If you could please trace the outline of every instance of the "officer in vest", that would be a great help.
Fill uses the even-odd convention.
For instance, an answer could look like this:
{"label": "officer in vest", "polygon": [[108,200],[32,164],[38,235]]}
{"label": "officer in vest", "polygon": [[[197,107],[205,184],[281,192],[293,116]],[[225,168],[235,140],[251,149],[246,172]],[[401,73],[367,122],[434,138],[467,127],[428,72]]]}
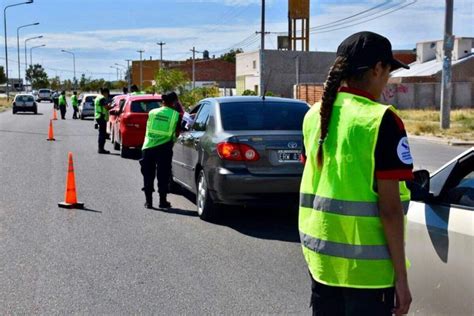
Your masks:
{"label": "officer in vest", "polygon": [[131,86],[131,95],[141,95],[146,94],[142,91],[140,91],[138,87],[137,88],[137,84],[136,86],[135,84]]}
{"label": "officer in vest", "polygon": [[160,199],[159,208],[170,208],[171,204],[167,200],[167,195],[169,191],[169,182],[171,175],[173,148],[174,142],[179,132],[180,120],[180,115],[176,108],[178,101],[177,94],[173,92],[162,96],[164,106],[151,110],[148,117],[145,140],[142,149],[142,159],[140,160],[141,170],[144,180],[144,186],[142,190],[144,191],[146,200],[145,207],[149,209],[153,208],[153,202],[152,195],[154,191],[154,181],[156,176],[158,181],[158,188]]}
{"label": "officer in vest", "polygon": [[305,164],[300,193],[299,229],[303,252],[312,278],[312,301],[313,315],[400,315],[408,312],[412,300],[408,283],[404,243],[404,224],[410,196],[404,181],[413,179],[413,164],[404,126],[393,107],[381,104],[377,101],[388,81],[390,72],[396,68],[410,68],[394,58],[389,40],[375,33],[361,32],[351,36],[340,44],[335,62],[329,72],[324,88],[321,104],[313,106],[304,119],[303,128],[305,155]]}
{"label": "officer in vest", "polygon": [[71,99],[71,104],[73,108],[74,112],[72,117],[73,119],[77,119],[78,109],[79,104],[78,102],[77,93],[78,92],[74,91],[72,96]]}
{"label": "officer in vest", "polygon": [[99,132],[98,139],[98,154],[108,154],[111,153],[104,148],[107,137],[106,125],[109,118],[109,111],[111,107],[109,103],[109,99],[110,93],[108,88],[102,88],[100,91],[100,95],[96,97],[95,102],[95,119],[97,123]]}
{"label": "officer in vest", "polygon": [[67,105],[66,96],[66,95],[65,91],[62,91],[60,97],[59,95],[58,103],[61,115],[61,117],[64,121],[65,118]]}

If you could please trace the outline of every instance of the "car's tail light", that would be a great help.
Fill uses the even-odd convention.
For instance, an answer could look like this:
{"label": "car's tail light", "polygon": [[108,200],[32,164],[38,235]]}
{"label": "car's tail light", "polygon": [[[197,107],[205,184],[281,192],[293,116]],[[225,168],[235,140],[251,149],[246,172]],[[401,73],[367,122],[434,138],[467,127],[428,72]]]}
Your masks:
{"label": "car's tail light", "polygon": [[224,160],[237,161],[259,161],[260,157],[257,151],[249,145],[236,143],[226,142],[217,144],[217,149],[219,157]]}

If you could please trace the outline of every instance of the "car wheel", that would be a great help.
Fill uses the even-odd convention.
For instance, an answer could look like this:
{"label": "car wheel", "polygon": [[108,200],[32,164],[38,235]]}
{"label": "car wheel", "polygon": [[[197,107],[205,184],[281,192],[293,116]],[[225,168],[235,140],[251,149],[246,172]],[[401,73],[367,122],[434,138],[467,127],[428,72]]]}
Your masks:
{"label": "car wheel", "polygon": [[83,120],[86,118],[81,114],[80,115],[80,119]]}
{"label": "car wheel", "polygon": [[197,193],[196,200],[198,215],[202,220],[207,221],[214,221],[217,217],[217,208],[209,194],[208,189],[207,182],[205,176],[204,170],[201,170],[198,177],[197,186]]}
{"label": "car wheel", "polygon": [[121,148],[120,144],[118,142],[114,142],[113,145],[114,150],[120,150]]}
{"label": "car wheel", "polygon": [[33,112],[36,116],[38,114],[37,109],[36,107]]}
{"label": "car wheel", "polygon": [[120,156],[123,158],[127,158],[129,155],[130,150],[129,148],[122,145],[120,148]]}
{"label": "car wheel", "polygon": [[13,108],[12,111],[13,114],[16,114],[17,113],[16,109]]}

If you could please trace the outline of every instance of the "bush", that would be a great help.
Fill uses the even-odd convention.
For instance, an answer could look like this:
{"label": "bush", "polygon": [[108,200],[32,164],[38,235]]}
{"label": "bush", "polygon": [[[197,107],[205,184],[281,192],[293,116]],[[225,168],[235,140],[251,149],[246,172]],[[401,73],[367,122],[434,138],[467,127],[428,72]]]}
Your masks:
{"label": "bush", "polygon": [[197,104],[200,100],[211,97],[218,97],[219,95],[219,89],[216,87],[202,87],[200,88],[196,88],[192,90],[184,91],[179,97],[180,100],[182,105],[186,108],[192,107],[193,106]]}
{"label": "bush", "polygon": [[245,90],[242,94],[244,96],[257,96],[257,93],[255,91],[249,89]]}

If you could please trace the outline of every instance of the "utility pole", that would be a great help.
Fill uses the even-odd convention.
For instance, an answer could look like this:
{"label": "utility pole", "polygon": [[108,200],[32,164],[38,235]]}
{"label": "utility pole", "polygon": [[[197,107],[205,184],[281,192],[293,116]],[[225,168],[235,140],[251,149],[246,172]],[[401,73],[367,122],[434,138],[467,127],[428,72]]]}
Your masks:
{"label": "utility pole", "polygon": [[452,99],[452,82],[451,84],[452,70],[451,66],[452,58],[452,51],[454,46],[453,25],[453,0],[446,0],[445,21],[445,27],[443,49],[444,53],[443,60],[442,79],[441,86],[441,120],[440,124],[442,129],[450,129],[450,115]]}
{"label": "utility pole", "polygon": [[195,54],[200,52],[196,51],[195,47],[192,47],[194,48],[190,51],[193,53],[192,62],[192,88],[195,89],[195,58]]}
{"label": "utility pole", "polygon": [[131,74],[130,61],[132,60],[128,59],[126,60],[127,62],[127,75],[128,87],[128,91],[130,94],[131,86]]}
{"label": "utility pole", "polygon": [[265,93],[265,89],[264,68],[264,61],[265,39],[265,0],[262,0],[261,15],[261,37],[260,58],[260,96],[264,97]]}
{"label": "utility pole", "polygon": [[161,41],[158,43],[156,44],[160,46],[160,69],[162,68],[163,58],[163,45],[166,45],[166,43]]}
{"label": "utility pole", "polygon": [[136,52],[140,53],[140,90],[142,90],[143,76],[143,69],[142,58],[144,51],[145,50],[139,50]]}

